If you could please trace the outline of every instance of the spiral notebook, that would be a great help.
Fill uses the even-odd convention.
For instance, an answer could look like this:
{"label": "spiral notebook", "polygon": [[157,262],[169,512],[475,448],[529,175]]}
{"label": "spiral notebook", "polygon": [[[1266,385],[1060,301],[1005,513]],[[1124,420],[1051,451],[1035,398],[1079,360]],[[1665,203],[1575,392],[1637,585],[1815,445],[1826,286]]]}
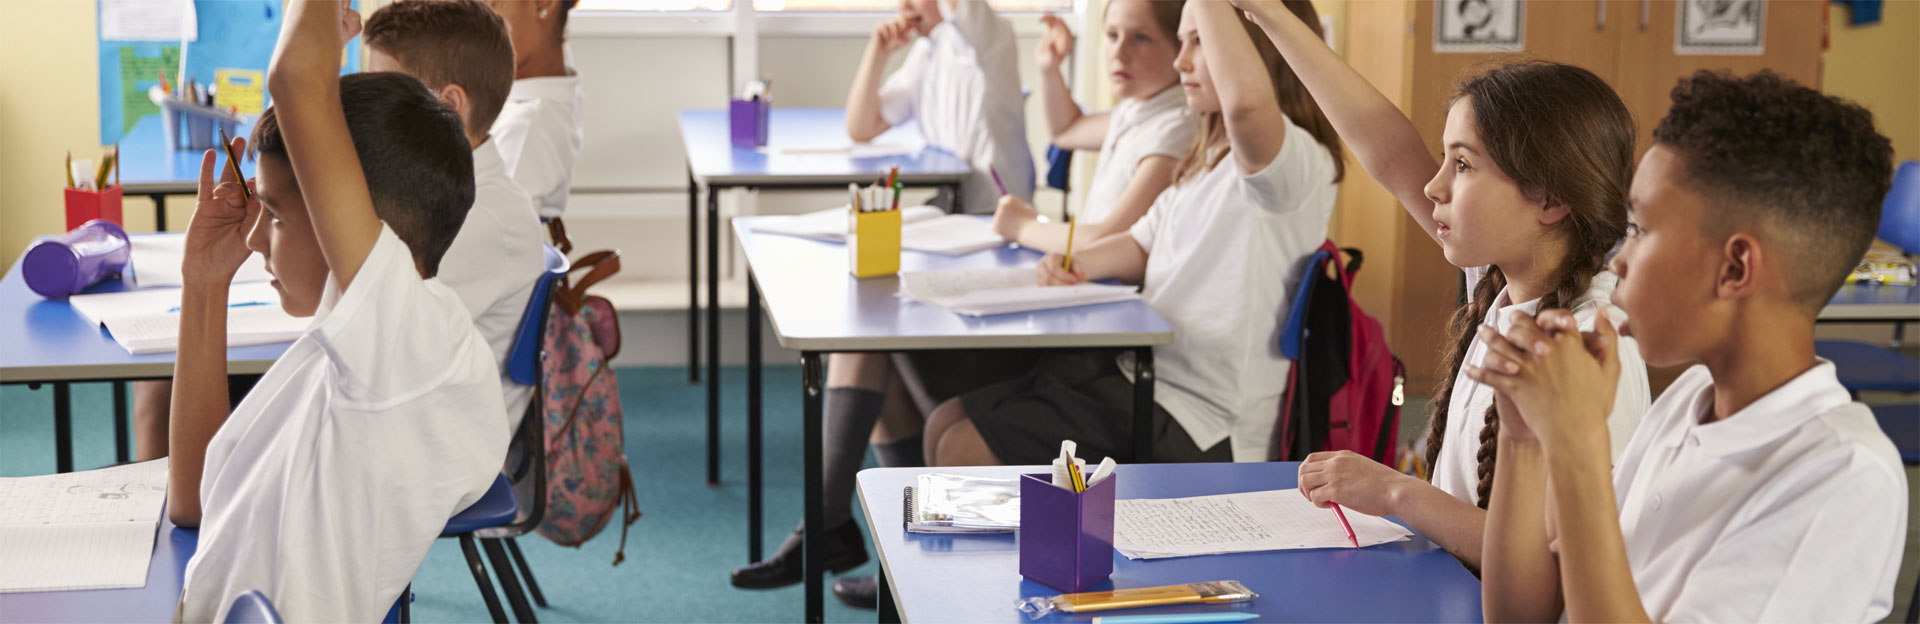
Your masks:
{"label": "spiral notebook", "polygon": [[907,531],[918,533],[1013,533],[1019,527],[1019,490],[1016,480],[982,478],[943,474],[923,474],[918,476],[917,485],[904,488],[904,526]]}

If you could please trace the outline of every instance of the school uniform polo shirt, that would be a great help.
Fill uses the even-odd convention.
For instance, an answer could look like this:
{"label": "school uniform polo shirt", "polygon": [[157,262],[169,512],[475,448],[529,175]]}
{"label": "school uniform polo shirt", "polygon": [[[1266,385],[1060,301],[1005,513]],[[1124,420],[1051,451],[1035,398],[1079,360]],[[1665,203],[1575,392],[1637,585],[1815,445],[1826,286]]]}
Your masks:
{"label": "school uniform polo shirt", "polygon": [[507,99],[491,130],[493,142],[497,142],[509,174],[534,202],[540,218],[561,217],[566,207],[574,163],[584,144],[584,94],[578,74],[569,66],[564,76],[525,78],[514,81]]}
{"label": "school uniform polo shirt", "polygon": [[545,269],[544,248],[545,234],[530,200],[509,175],[493,138],[473,150],[475,173],[475,198],[463,224],[439,265],[438,279],[461,297],[500,371],[510,430],[520,423],[534,390],[531,386],[515,383],[505,376],[506,360],[524,317],[533,286]]}
{"label": "school uniform polo shirt", "polygon": [[993,213],[1000,196],[990,174],[996,170],[1008,193],[1031,202],[1035,186],[1035,169],[1027,142],[1024,101],[1019,78],[1017,42],[1010,23],[999,15],[983,0],[959,0],[954,8],[939,0],[943,22],[911,46],[902,65],[886,79],[879,92],[881,117],[892,127],[914,120],[928,146],[945,150],[968,161],[974,171],[962,182],[957,209],[967,213]]}
{"label": "school uniform polo shirt", "polygon": [[1892,444],[1865,406],[1854,402],[1836,379],[1833,364],[1824,360],[1722,421],[1702,423],[1712,412],[1713,378],[1704,366],[1694,366],[1675,381],[1651,407],[1614,471],[1614,486],[1627,555],[1644,607],[1653,621],[1765,622],[1877,621],[1889,614],[1907,526],[1908,491],[1903,467]]}
{"label": "school uniform polo shirt", "polygon": [[1163,156],[1177,160],[1193,146],[1197,130],[1182,89],[1176,84],[1146,98],[1123,100],[1110,112],[1108,130],[1099,154],[1099,163],[1081,211],[1077,216],[1084,223],[1098,223],[1107,219],[1132,181],[1141,161],[1151,156]]}
{"label": "school uniform polo shirt", "polygon": [[457,294],[436,279],[421,279],[407,246],[383,224],[377,243],[344,293],[330,278],[312,325],[265,374],[209,441],[200,488],[202,514],[197,551],[187,565],[177,621],[224,621],[231,603],[243,592],[260,589],[290,621],[377,622],[393,606],[449,518],[481,498],[504,463],[508,437],[499,379],[489,351]]}

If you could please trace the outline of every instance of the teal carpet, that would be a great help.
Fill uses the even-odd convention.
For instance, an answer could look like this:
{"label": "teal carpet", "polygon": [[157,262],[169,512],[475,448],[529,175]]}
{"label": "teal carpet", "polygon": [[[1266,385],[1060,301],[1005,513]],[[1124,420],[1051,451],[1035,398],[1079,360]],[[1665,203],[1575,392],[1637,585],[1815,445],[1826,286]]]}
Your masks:
{"label": "teal carpet", "polygon": [[[643,517],[630,530],[624,564],[610,566],[621,538],[617,527],[610,527],[581,548],[559,547],[535,535],[518,540],[551,606],[537,612],[547,622],[789,622],[802,620],[803,592],[799,586],[767,591],[737,590],[728,585],[727,571],[746,563],[745,368],[723,369],[723,486],[709,488],[705,482],[705,386],[687,385],[685,367],[619,369],[622,402],[626,413],[627,447]],[[765,369],[766,550],[771,553],[802,514],[799,370],[790,366]],[[54,461],[50,390],[11,385],[0,387],[0,476],[25,476],[52,473]],[[415,577],[413,616],[417,622],[475,622],[489,619],[456,541],[439,540]],[[114,462],[110,386],[106,384],[74,385],[73,400],[76,467],[94,469]],[[847,607],[828,595],[826,616],[829,622],[873,622],[875,612]],[[851,574],[873,574],[878,564],[869,563]]]}

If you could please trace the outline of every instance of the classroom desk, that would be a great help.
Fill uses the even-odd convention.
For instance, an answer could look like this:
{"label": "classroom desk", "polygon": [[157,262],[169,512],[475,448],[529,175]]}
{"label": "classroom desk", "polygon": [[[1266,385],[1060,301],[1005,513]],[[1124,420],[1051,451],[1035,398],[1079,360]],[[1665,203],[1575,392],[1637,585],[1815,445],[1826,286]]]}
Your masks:
{"label": "classroom desk", "polygon": [[[163,118],[157,114],[140,119],[123,137],[119,144],[121,152],[120,178],[124,195],[146,195],[154,202],[156,231],[167,230],[165,199],[168,195],[196,195],[203,152],[199,150],[174,150],[166,143]],[[242,172],[249,178],[254,175],[254,163],[242,154]],[[253,123],[245,123],[236,129],[237,136],[251,137]],[[221,154],[215,166],[225,166],[226,158]]]}
{"label": "classroom desk", "polygon": [[124,589],[15,593],[0,593],[0,622],[60,622],[93,623],[122,622],[163,622],[171,620],[183,588],[185,567],[197,549],[197,530],[177,528],[162,513],[146,584],[143,588]]}
{"label": "classroom desk", "polygon": [[[1102,612],[1113,615],[1234,611],[1259,613],[1257,621],[1458,622],[1482,620],[1480,582],[1442,548],[1417,534],[1409,540],[1356,549],[1292,550],[1133,561],[1115,551],[1111,588],[1119,589],[1238,579],[1260,596],[1251,602],[1228,605],[1168,607]],[[1014,608],[1018,599],[1064,593],[1019,576],[1017,536],[916,534],[903,531],[902,491],[924,472],[1003,478],[1046,471],[1043,466],[868,469],[859,473],[857,491],[880,562],[880,622],[1035,622]],[[1120,465],[1116,472],[1118,499],[1168,498],[1296,488],[1298,462]],[[1037,622],[1087,622],[1089,614],[1050,614]]]}
{"label": "classroom desk", "polygon": [[[20,272],[21,264],[17,259],[0,280],[0,353],[0,384],[53,384],[57,471],[66,472],[73,470],[69,383],[171,378],[176,353],[132,355],[113,341],[107,331],[81,317],[66,300],[48,300],[28,289]],[[228,348],[228,373],[233,374],[257,374],[266,371],[291,343]],[[127,435],[126,384],[114,383],[116,457],[122,462],[131,459],[131,445]],[[128,287],[117,277],[90,288],[87,293],[126,291]]]}
{"label": "classroom desk", "polygon": [[[966,160],[938,150],[922,149],[915,154],[873,158],[853,158],[844,153],[780,154],[770,148],[815,148],[850,145],[842,109],[773,108],[770,112],[768,148],[734,148],[726,109],[687,109],[679,112],[678,121],[688,163],[689,272],[688,345],[690,384],[699,382],[698,245],[698,200],[700,186],[707,187],[707,232],[708,482],[719,484],[719,241],[718,191],[728,188],[750,188],[768,190],[843,189],[850,183],[869,184],[898,166],[901,182],[910,187],[947,186],[957,195],[959,182],[972,173]],[[873,143],[920,147],[925,144],[911,123],[882,134]]]}
{"label": "classroom desk", "polygon": [[1862,283],[1843,284],[1825,308],[1818,315],[1818,322],[1877,323],[1920,322],[1920,287]]}
{"label": "classroom desk", "polygon": [[[760,321],[764,288],[764,310],[782,347],[802,352],[805,523],[808,543],[813,543],[822,507],[821,443],[824,354],[835,352],[884,352],[913,350],[1118,347],[1135,349],[1138,379],[1152,380],[1152,346],[1171,344],[1174,329],[1143,302],[1134,301],[984,317],[964,317],[939,308],[897,298],[898,280],[894,275],[857,280],[848,274],[846,249],[843,244],[752,232],[752,223],[773,217],[746,217],[733,220],[734,232],[746,254],[748,266],[748,367],[749,561],[761,559],[761,382]],[[907,251],[901,257],[902,271],[1031,266],[1040,254],[1010,246],[959,257]],[[1135,384],[1134,447],[1142,458],[1149,452],[1153,383]],[[805,551],[806,620],[817,623],[822,618],[822,571],[818,548]]]}

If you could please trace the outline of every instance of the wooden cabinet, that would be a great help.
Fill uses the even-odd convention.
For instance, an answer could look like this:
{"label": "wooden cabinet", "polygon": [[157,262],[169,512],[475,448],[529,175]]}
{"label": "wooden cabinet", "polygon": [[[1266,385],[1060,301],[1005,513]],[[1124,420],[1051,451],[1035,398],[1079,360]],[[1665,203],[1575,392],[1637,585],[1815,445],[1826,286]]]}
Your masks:
{"label": "wooden cabinet", "polygon": [[[1683,56],[1675,53],[1676,0],[1537,0],[1525,2],[1524,51],[1517,53],[1438,53],[1433,50],[1434,4],[1429,0],[1356,0],[1347,6],[1346,59],[1410,117],[1437,158],[1448,98],[1457,80],[1501,61],[1543,59],[1583,66],[1610,83],[1628,105],[1639,131],[1639,152],[1649,147],[1651,129],[1665,113],[1675,80],[1699,69],[1728,69],[1743,75],[1766,67],[1806,85],[1820,85],[1820,51],[1826,12],[1825,0],[1774,0],[1767,2],[1765,54],[1750,56]],[[1447,319],[1459,302],[1459,271],[1446,262],[1439,249],[1400,205],[1349,156],[1334,227],[1338,244],[1363,249],[1367,258],[1355,292],[1360,303],[1383,322],[1392,348],[1406,361],[1412,391],[1423,394],[1432,388],[1443,362]]]}

